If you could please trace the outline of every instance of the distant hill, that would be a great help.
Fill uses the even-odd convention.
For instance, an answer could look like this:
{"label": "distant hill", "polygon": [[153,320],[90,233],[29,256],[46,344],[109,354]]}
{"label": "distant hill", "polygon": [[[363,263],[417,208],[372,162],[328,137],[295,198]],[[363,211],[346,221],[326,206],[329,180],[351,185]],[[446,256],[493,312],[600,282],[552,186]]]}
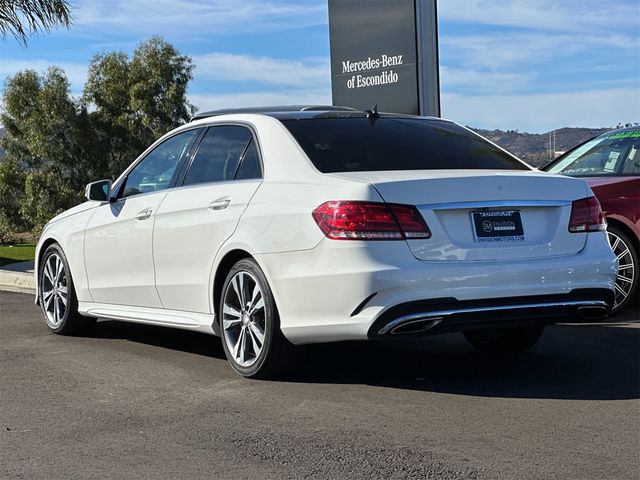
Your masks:
{"label": "distant hill", "polygon": [[[550,161],[550,132],[541,134],[535,134],[520,132],[513,130],[486,130],[469,127],[476,132],[504,148],[535,167],[542,166]],[[563,128],[555,130],[555,152],[564,152],[589,139],[610,130],[610,128]]]}

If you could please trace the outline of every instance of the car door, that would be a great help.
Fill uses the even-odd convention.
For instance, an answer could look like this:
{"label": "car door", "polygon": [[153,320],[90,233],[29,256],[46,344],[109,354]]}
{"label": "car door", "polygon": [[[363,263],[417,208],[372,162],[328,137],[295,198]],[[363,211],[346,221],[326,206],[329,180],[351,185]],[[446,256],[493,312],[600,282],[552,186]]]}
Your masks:
{"label": "car door", "polygon": [[245,208],[262,181],[262,169],[258,143],[251,129],[240,125],[222,125],[209,127],[202,139],[187,171],[181,186],[170,191],[164,199],[157,212],[154,231],[154,261],[156,272],[156,285],[164,307],[170,309],[209,313],[209,281],[214,258],[224,241],[232,235]]}
{"label": "car door", "polygon": [[176,181],[181,163],[199,131],[192,129],[177,134],[163,141],[137,163],[114,189],[112,201],[99,206],[87,225],[85,235],[85,261],[90,292],[95,302],[133,306],[162,307],[155,285],[152,246],[153,223],[157,209],[169,188]]}

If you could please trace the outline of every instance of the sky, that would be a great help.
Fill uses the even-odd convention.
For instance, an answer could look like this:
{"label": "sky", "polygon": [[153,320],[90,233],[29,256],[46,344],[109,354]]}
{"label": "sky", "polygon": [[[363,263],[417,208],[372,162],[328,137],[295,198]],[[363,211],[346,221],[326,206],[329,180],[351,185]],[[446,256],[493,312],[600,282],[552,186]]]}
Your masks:
{"label": "sky", "polygon": [[[640,0],[438,0],[442,116],[469,126],[492,129],[508,129],[539,133],[562,127],[612,127],[619,123],[640,122]],[[191,57],[196,66],[188,94],[191,102],[201,110],[229,107],[286,104],[331,104],[327,0],[70,0],[74,21],[70,30],[58,29],[31,38],[26,49],[10,37],[0,41],[0,86],[6,78],[27,67],[42,72],[50,65],[62,66],[71,82],[71,94],[80,95],[86,78],[87,66],[94,54],[113,51],[133,52],[136,44],[157,34]]]}

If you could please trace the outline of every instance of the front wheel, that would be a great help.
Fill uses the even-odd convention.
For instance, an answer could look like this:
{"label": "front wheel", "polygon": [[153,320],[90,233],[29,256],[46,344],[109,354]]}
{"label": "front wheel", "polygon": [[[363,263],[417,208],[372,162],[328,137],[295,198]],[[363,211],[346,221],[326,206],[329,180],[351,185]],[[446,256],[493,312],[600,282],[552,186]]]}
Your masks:
{"label": "front wheel", "polygon": [[529,326],[525,327],[519,327],[473,330],[463,332],[466,339],[475,349],[483,353],[494,354],[516,354],[524,351],[535,345],[540,338],[544,330],[545,326]]}
{"label": "front wheel", "polygon": [[220,327],[223,347],[227,358],[232,368],[241,376],[253,378],[267,378],[285,372],[289,367],[293,347],[280,332],[278,312],[266,278],[257,263],[252,259],[243,259],[236,263],[228,274],[222,290],[221,302],[219,307]]}
{"label": "front wheel", "polygon": [[44,315],[45,322],[53,333],[65,335],[74,335],[95,321],[94,319],[86,319],[77,312],[78,305],[73,282],[66,257],[60,246],[57,244],[53,244],[46,249],[39,264],[38,281],[38,289],[39,303]]}

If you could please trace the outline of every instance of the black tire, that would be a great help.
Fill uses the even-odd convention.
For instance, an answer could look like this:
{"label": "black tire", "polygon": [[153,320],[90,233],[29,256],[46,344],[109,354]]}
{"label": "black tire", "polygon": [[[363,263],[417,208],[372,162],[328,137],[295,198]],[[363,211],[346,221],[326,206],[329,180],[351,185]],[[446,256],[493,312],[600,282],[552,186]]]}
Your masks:
{"label": "black tire", "polygon": [[[272,293],[264,273],[253,259],[248,258],[239,261],[232,267],[224,283],[218,313],[221,338],[225,354],[232,368],[243,377],[261,379],[272,378],[282,375],[290,370],[295,347],[281,334],[278,311]],[[248,313],[252,306],[245,301],[243,307],[238,303],[234,305],[234,299],[239,300],[237,290],[239,283],[231,284],[236,277],[245,281],[248,289],[253,281],[259,288],[261,297],[255,297],[258,304],[259,298],[263,299],[264,306],[255,310],[253,314]],[[241,344],[242,334],[246,338],[247,354],[239,355],[239,348],[235,347],[237,358],[234,354],[234,345]],[[259,354],[251,356],[260,343],[254,327],[258,327],[258,333],[261,329],[263,334]],[[225,310],[225,301],[238,313],[242,309],[243,315],[230,314],[230,309]],[[252,363],[243,365],[243,358]],[[241,348],[244,353],[245,346]],[[239,290],[245,290],[244,286]],[[239,332],[246,329],[244,333]]]}
{"label": "black tire", "polygon": [[[53,333],[63,335],[75,335],[95,325],[95,319],[82,317],[78,312],[78,304],[73,282],[67,259],[62,249],[58,244],[54,243],[46,249],[39,263],[38,280],[38,293],[39,303],[43,313],[46,325]],[[60,280],[52,283],[49,278],[51,274],[46,271],[48,264],[59,258],[64,278],[64,282],[61,276],[57,276]],[[54,287],[53,283],[55,283],[55,293],[45,297],[48,287]],[[66,289],[66,306],[62,298],[62,286]],[[52,302],[58,302],[57,306],[52,306]],[[60,313],[54,313],[56,307]]]}
{"label": "black tire", "polygon": [[530,348],[535,345],[542,335],[545,326],[527,326],[525,327],[516,327],[497,329],[470,330],[463,332],[466,339],[475,349],[483,353],[494,355],[507,355],[520,353]]}
{"label": "black tire", "polygon": [[635,243],[627,233],[615,225],[611,223],[608,227],[609,241],[615,253],[619,258],[619,268],[616,282],[615,303],[612,311],[612,315],[624,309],[629,305],[633,305],[638,294],[638,284],[640,275],[639,268],[639,256],[637,246],[637,240]]}

